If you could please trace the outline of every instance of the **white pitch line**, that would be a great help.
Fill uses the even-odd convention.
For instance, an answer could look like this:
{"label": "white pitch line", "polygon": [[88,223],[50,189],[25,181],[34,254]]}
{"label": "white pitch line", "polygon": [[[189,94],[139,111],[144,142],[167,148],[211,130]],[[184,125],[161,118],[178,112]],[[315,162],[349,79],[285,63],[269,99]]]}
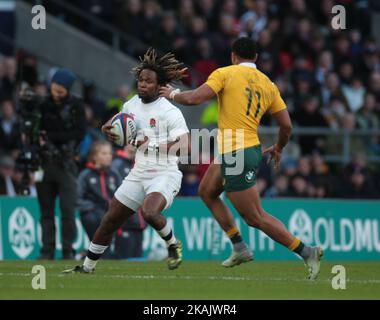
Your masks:
{"label": "white pitch line", "polygon": [[[331,282],[331,279],[318,279],[314,282],[306,279],[294,278],[263,278],[255,277],[233,276],[170,276],[160,275],[162,276],[152,275],[133,275],[129,274],[109,275],[101,275],[97,274],[96,277],[110,278],[138,280],[210,280],[221,281],[219,280],[228,281],[259,281],[282,282],[287,282],[291,281],[312,283],[319,282]],[[356,280],[358,279],[347,279],[347,282],[351,283],[366,284],[380,284],[380,279]],[[18,276],[25,277],[32,275],[29,273],[16,273],[0,273],[0,276]],[[59,274],[54,274],[50,273],[49,276],[66,277],[69,275]],[[91,277],[93,275],[82,275]]]}

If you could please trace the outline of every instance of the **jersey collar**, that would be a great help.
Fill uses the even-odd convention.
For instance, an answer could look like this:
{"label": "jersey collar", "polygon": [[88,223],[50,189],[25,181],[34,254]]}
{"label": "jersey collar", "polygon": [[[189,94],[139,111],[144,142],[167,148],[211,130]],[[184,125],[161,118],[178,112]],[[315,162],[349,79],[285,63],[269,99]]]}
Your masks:
{"label": "jersey collar", "polygon": [[138,98],[140,99],[140,101],[144,107],[149,107],[153,106],[159,102],[160,100],[161,102],[162,97],[158,97],[157,99],[149,103],[143,103],[141,99],[142,98]]}
{"label": "jersey collar", "polygon": [[257,68],[256,64],[251,62],[243,62],[238,65],[240,65],[249,67],[253,68]]}

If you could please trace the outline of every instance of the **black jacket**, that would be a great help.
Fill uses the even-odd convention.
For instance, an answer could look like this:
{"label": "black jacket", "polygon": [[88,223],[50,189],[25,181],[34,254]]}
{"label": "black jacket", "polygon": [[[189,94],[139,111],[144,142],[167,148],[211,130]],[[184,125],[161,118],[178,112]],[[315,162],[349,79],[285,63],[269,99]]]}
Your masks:
{"label": "black jacket", "polygon": [[82,100],[74,96],[70,95],[62,103],[57,105],[53,100],[51,96],[46,97],[42,102],[40,106],[41,114],[40,127],[40,131],[45,131],[48,141],[56,148],[61,151],[63,156],[71,152],[65,152],[70,151],[74,154],[78,152],[78,146],[84,137],[86,129],[86,123],[84,105]]}
{"label": "black jacket", "polygon": [[117,150],[114,158],[111,165],[111,168],[115,171],[124,179],[129,173],[133,167],[134,165],[134,161],[130,159],[129,158],[125,151],[121,150]]}
{"label": "black jacket", "polygon": [[104,170],[96,169],[90,162],[86,168],[79,174],[78,181],[78,209],[82,215],[90,211],[97,211],[99,210],[105,213],[108,208],[108,202],[112,199],[113,195],[121,183],[121,178],[116,172],[110,169]]}

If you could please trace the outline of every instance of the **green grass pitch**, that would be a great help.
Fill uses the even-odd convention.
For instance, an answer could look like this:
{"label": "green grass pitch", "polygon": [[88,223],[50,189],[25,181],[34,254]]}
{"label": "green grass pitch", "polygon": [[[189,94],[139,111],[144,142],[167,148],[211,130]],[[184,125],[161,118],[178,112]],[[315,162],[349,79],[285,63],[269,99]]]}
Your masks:
{"label": "green grass pitch", "polygon": [[[59,273],[64,269],[76,265],[77,261],[0,261],[0,299],[134,299],[138,300],[171,299],[275,299],[380,299],[380,263],[346,262],[337,263],[323,262],[319,278],[315,281],[306,281],[306,269],[301,262],[251,262],[229,269],[222,268],[219,261],[198,262],[192,261],[186,261],[176,270],[168,270],[165,262],[100,261],[94,274],[77,274],[63,275]],[[341,264],[346,267],[347,281],[345,290],[334,290],[331,285],[331,280],[334,275],[331,270],[334,264]],[[44,265],[46,269],[46,290],[33,290],[31,284],[34,274],[31,273],[33,265]]]}

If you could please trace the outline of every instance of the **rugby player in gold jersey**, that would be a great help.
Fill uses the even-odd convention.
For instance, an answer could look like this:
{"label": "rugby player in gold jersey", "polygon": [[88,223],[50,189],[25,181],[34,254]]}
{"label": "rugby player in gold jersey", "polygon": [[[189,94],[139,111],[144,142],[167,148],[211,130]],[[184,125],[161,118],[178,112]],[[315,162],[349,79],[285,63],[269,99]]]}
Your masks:
{"label": "rugby player in gold jersey", "polygon": [[[160,92],[162,96],[184,105],[196,105],[201,104],[217,95],[218,101],[218,147],[219,155],[210,166],[200,184],[199,194],[233,244],[233,251],[230,257],[221,264],[226,267],[231,267],[253,259],[253,255],[243,240],[230,211],[219,196],[224,190],[231,202],[241,216],[249,226],[259,229],[271,238],[302,257],[308,269],[308,279],[315,279],[318,275],[320,267],[320,260],[324,251],[319,247],[306,246],[300,239],[292,235],[280,221],[265,211],[261,206],[259,193],[256,186],[257,171],[263,154],[269,153],[269,162],[273,159],[275,168],[279,168],[282,151],[290,137],[292,129],[291,119],[277,87],[267,76],[257,69],[255,62],[258,56],[256,44],[251,38],[238,38],[232,45],[231,61],[232,65],[215,70],[204,84],[194,90],[181,92],[168,85],[161,88]],[[257,132],[262,116],[268,111],[279,125],[278,141],[270,147],[262,150]],[[243,161],[240,171],[232,170],[239,167],[230,160]]]}

